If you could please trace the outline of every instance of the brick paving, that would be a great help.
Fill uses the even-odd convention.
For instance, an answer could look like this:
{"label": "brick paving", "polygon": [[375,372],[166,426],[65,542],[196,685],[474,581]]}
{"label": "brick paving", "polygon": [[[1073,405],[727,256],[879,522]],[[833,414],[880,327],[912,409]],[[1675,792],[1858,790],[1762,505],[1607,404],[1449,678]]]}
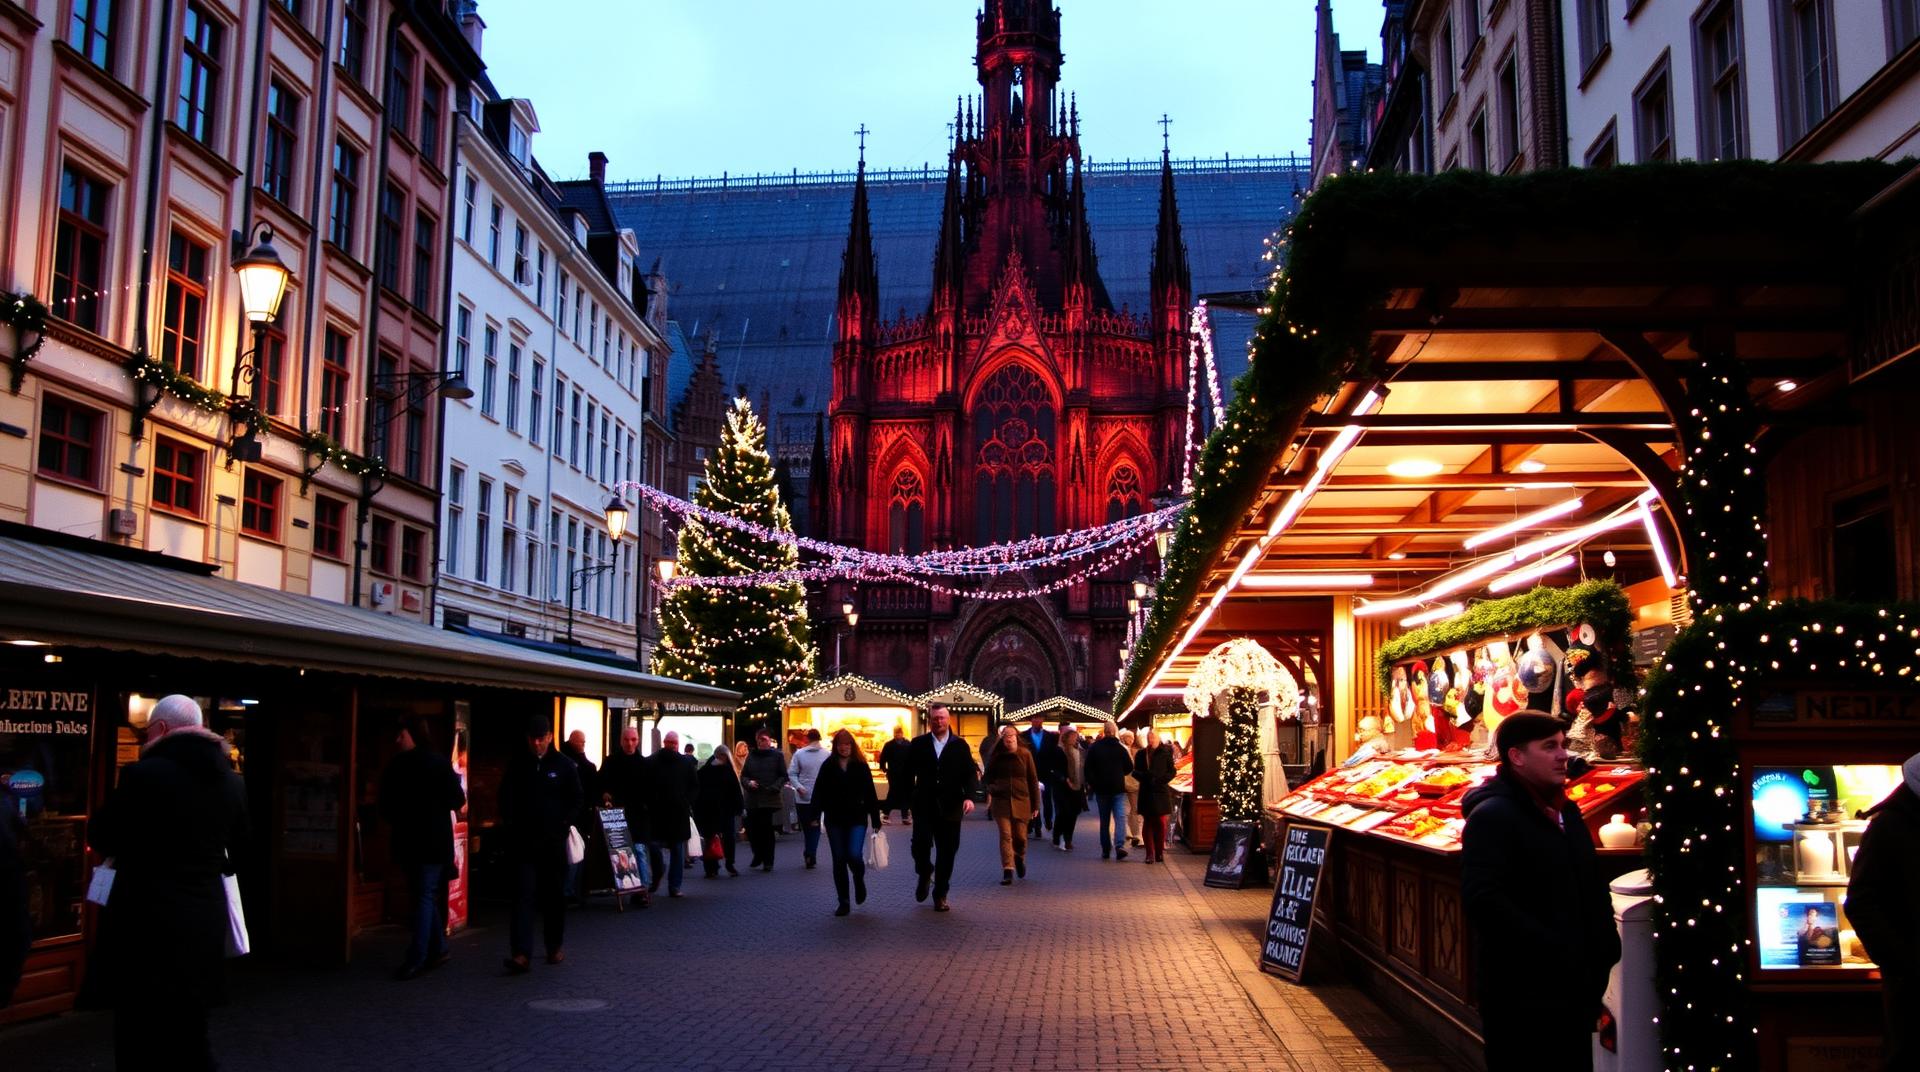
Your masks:
{"label": "brick paving", "polygon": [[[1268,893],[1201,889],[1204,860],[1177,849],[1165,868],[1100,861],[1090,816],[1084,818],[1071,856],[1036,843],[1028,881],[1002,889],[992,825],[978,818],[967,822],[948,915],[914,903],[905,827],[890,826],[894,866],[874,874],[868,903],[838,920],[825,856],[818,871],[802,871],[797,837],[782,838],[777,871],[708,881],[692,873],[680,901],[659,897],[651,910],[616,914],[606,900],[569,916],[568,962],[513,979],[499,970],[505,942],[503,913],[482,905],[476,926],[453,939],[453,963],[405,985],[385,978],[404,943],[397,929],[383,928],[362,938],[355,964],[330,972],[242,962],[233,968],[234,1003],[215,1013],[214,1046],[227,1069],[306,1069],[607,1070],[861,1069],[888,1072],[948,1069],[1242,1070],[1456,1072],[1431,1040],[1398,1027],[1352,987],[1324,984],[1302,989],[1258,973],[1251,956]],[[46,1072],[111,1068],[110,1024],[103,1014],[83,1013],[0,1030],[7,1066]]]}

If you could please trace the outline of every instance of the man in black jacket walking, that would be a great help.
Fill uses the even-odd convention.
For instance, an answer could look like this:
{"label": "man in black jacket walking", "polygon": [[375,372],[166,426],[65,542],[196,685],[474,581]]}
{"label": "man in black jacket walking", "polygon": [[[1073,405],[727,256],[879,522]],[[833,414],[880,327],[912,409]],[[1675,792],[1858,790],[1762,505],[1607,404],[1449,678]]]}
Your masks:
{"label": "man in black jacket walking", "polygon": [[1101,736],[1090,748],[1085,759],[1086,785],[1093,795],[1098,812],[1099,836],[1103,860],[1117,853],[1117,859],[1124,860],[1128,855],[1125,847],[1127,824],[1126,779],[1133,771],[1133,760],[1126,747],[1117,737],[1114,722],[1103,722]]}
{"label": "man in black jacket walking", "polygon": [[898,809],[903,815],[907,825],[911,825],[910,807],[906,792],[898,787],[905,776],[906,757],[910,744],[902,726],[896,724],[893,729],[893,736],[881,749],[878,756],[878,765],[888,784],[888,794],[883,806],[882,817]]}
{"label": "man in black jacket walking", "polygon": [[918,877],[914,899],[925,902],[931,885],[936,911],[949,911],[948,893],[963,820],[974,808],[972,797],[979,777],[971,749],[962,738],[951,732],[951,712],[945,703],[930,704],[926,714],[930,732],[914,739],[909,747],[903,784],[916,822],[910,845]]}
{"label": "man in black jacket walking", "polygon": [[1053,829],[1055,820],[1054,799],[1058,769],[1065,761],[1058,748],[1058,735],[1044,729],[1044,714],[1036,712],[1030,716],[1028,727],[1020,733],[1019,740],[1022,748],[1032,752],[1043,797],[1034,809],[1028,832],[1030,838],[1038,838],[1045,829]]}
{"label": "man in black jacket walking", "polygon": [[582,791],[581,807],[572,824],[582,835],[587,853],[580,863],[569,866],[563,892],[565,898],[582,906],[585,904],[587,864],[598,851],[604,859],[604,847],[598,835],[597,817],[594,811],[602,797],[601,771],[587,753],[585,732],[576,728],[567,737],[560,752],[576,766]]}
{"label": "man in black jacket walking", "polygon": [[381,780],[378,809],[390,827],[392,861],[407,877],[414,935],[405,958],[394,977],[407,981],[447,961],[448,885],[455,862],[452,815],[466,803],[465,793],[449,760],[433,750],[427,722],[420,718],[409,718],[400,730],[396,742],[401,751],[389,762]]}
{"label": "man in black jacket walking", "polygon": [[664,735],[661,747],[646,758],[647,813],[648,829],[646,834],[653,872],[650,888],[657,891],[664,871],[671,898],[682,897],[684,847],[692,832],[692,807],[698,791],[696,760],[680,752],[678,734],[670,731]]}
{"label": "man in black jacket walking", "polygon": [[1575,804],[1564,798],[1568,763],[1564,724],[1547,714],[1527,710],[1505,718],[1494,734],[1500,761],[1497,777],[1466,795],[1461,894],[1475,942],[1486,1061],[1490,1072],[1527,1069],[1591,1070],[1593,1034],[1611,966],[1619,959],[1620,947],[1607,888],[1599,872],[1592,838]]}
{"label": "man in black jacket walking", "polygon": [[564,960],[564,912],[563,885],[568,865],[567,852],[568,831],[580,807],[582,793],[576,766],[551,748],[553,732],[549,718],[534,716],[526,733],[527,753],[509,761],[502,780],[499,809],[510,871],[514,878],[514,899],[510,931],[510,953],[505,966],[511,975],[529,971],[536,906],[544,922],[544,940],[548,963],[557,965]]}

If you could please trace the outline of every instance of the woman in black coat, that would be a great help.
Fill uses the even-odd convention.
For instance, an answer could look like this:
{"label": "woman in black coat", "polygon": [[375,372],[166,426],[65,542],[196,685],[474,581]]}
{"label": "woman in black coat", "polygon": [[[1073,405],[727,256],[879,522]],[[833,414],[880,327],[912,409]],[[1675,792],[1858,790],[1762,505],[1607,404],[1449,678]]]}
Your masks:
{"label": "woman in black coat", "polygon": [[879,830],[883,821],[871,771],[853,736],[844,729],[834,734],[832,751],[816,778],[811,801],[820,810],[831,857],[838,903],[835,916],[849,915],[849,878],[855,904],[866,900],[864,849],[867,829]]}
{"label": "woman in black coat", "polygon": [[1143,835],[1145,843],[1145,863],[1164,862],[1168,817],[1172,810],[1172,791],[1170,787],[1175,774],[1176,765],[1171,744],[1161,739],[1157,730],[1148,729],[1147,745],[1136,754],[1134,761],[1134,774],[1139,783],[1139,809],[1143,819]]}
{"label": "woman in black coat", "polygon": [[699,771],[697,791],[694,803],[694,821],[703,840],[709,843],[718,838],[722,853],[704,852],[702,857],[706,876],[711,879],[717,876],[723,858],[728,875],[737,877],[735,854],[739,822],[744,809],[744,800],[738,773],[734,766],[733,752],[717,747]]}

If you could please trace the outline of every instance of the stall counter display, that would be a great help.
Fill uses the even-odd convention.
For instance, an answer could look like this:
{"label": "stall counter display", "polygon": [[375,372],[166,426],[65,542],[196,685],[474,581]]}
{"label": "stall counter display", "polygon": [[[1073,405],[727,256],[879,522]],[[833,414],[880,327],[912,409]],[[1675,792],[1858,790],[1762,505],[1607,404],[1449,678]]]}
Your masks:
{"label": "stall counter display", "polygon": [[1853,858],[1867,824],[1855,816],[1887,795],[1901,778],[1898,766],[1856,764],[1807,766],[1759,766],[1752,771],[1751,810],[1757,872],[1755,891],[1755,940],[1761,972],[1876,968],[1846,920],[1844,901]]}

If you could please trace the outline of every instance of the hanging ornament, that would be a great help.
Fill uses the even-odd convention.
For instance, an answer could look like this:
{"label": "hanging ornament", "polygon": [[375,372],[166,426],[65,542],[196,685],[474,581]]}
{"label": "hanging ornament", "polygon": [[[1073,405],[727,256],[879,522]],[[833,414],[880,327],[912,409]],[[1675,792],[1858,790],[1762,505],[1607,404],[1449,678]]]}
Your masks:
{"label": "hanging ornament", "polygon": [[1544,650],[1542,639],[1537,634],[1529,638],[1529,649],[1519,659],[1516,668],[1516,679],[1521,689],[1530,694],[1545,692],[1552,688],[1557,668],[1552,657]]}

